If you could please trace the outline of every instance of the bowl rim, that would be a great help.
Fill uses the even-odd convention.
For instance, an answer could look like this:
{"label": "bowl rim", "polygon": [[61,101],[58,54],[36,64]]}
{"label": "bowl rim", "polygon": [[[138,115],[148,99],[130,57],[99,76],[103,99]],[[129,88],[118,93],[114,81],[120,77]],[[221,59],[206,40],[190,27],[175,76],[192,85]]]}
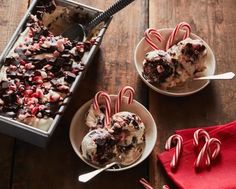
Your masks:
{"label": "bowl rim", "polygon": [[[195,90],[188,92],[184,92],[176,93],[164,90],[161,89],[153,85],[144,78],[138,67],[138,62],[136,58],[137,56],[137,52],[140,45],[145,42],[145,37],[142,37],[138,43],[135,48],[134,55],[134,62],[136,70],[141,78],[147,86],[148,86],[153,90],[161,94],[168,96],[175,97],[179,97],[188,96],[198,92],[205,88],[210,82],[210,80],[206,80],[206,84],[205,82],[202,86]],[[212,63],[213,70],[212,68],[213,74],[215,74],[216,68],[216,61],[215,56],[212,50],[208,44],[200,37],[197,35],[193,33],[191,33],[190,35],[190,39],[192,35],[195,38],[197,38],[203,41],[204,45],[206,45],[207,49],[212,56],[212,60],[213,64]],[[171,31],[175,28],[164,28],[156,30],[159,32],[168,31],[172,30]],[[180,31],[184,32],[182,31],[185,31],[181,29]]]}
{"label": "bowl rim", "polygon": [[[116,169],[107,169],[106,171],[110,172],[114,172],[123,171],[134,167],[143,162],[152,152],[155,146],[157,139],[157,128],[156,123],[153,117],[146,107],[134,99],[133,102],[134,103],[135,103],[143,109],[146,114],[149,118],[152,126],[152,134],[153,136],[151,141],[153,142],[147,146],[150,146],[145,154],[143,153],[139,159],[131,165]],[[88,165],[96,169],[102,168],[91,163],[84,158],[83,159],[82,155],[73,140],[73,131],[76,124],[77,118],[83,109],[90,107],[91,104],[93,99],[90,99],[81,106],[80,107],[76,112],[73,117],[70,125],[69,134],[70,142],[74,151],[79,158]],[[108,96],[114,97],[118,96],[116,95],[112,94]],[[145,141],[145,147],[143,148],[146,148],[146,143]]]}

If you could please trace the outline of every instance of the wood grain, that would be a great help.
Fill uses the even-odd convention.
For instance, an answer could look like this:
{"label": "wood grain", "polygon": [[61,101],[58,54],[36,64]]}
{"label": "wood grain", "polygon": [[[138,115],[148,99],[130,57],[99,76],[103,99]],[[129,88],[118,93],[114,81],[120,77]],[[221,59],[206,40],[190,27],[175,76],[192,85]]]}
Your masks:
{"label": "wood grain", "polygon": [[[27,0],[18,1],[12,0],[0,0],[0,37],[0,55],[7,42],[13,33],[24,14],[27,7]],[[1,175],[0,184],[0,188],[9,189],[11,188],[11,185],[12,177],[14,169],[13,165],[14,159],[14,147],[15,141],[13,138],[0,134],[0,169]]]}
{"label": "wood grain", "polygon": [[[49,189],[53,188],[66,189],[77,188],[84,189],[133,188],[143,188],[137,181],[141,177],[150,178],[152,186],[156,189],[161,188],[163,184],[168,183],[172,189],[176,188],[167,177],[162,167],[156,159],[156,154],[163,151],[164,144],[169,135],[173,134],[176,129],[205,126],[224,123],[235,120],[236,94],[235,79],[231,81],[214,81],[202,91],[189,97],[177,98],[166,97],[148,89],[138,77],[133,62],[134,48],[143,35],[143,33],[148,26],[158,28],[173,27],[181,21],[188,21],[192,27],[192,31],[203,38],[211,47],[215,54],[217,62],[217,73],[229,71],[236,72],[235,60],[236,40],[234,36],[236,25],[236,19],[235,14],[236,4],[234,0],[154,0],[136,1],[114,16],[112,22],[107,31],[100,49],[94,58],[93,62],[75,95],[74,101],[70,104],[63,120],[56,130],[47,148],[42,149],[6,136],[0,134],[0,169],[1,175],[0,188],[8,189],[12,188],[17,189]],[[154,150],[148,162],[146,161],[139,166],[128,171],[117,173],[103,173],[87,184],[77,183],[77,176],[92,169],[83,163],[75,154],[70,144],[69,137],[69,130],[71,119],[78,108],[88,100],[92,98],[98,90],[105,90],[111,93],[117,93],[120,88],[126,85],[132,85],[136,90],[136,99],[149,108],[157,123],[158,139]],[[0,0],[0,53],[2,51],[24,13],[28,4],[28,0],[19,1],[11,0]],[[79,2],[105,10],[114,0],[101,1],[97,0],[78,0]]]}
{"label": "wood grain", "polygon": [[[196,127],[219,124],[235,120],[236,104],[236,88],[235,79],[228,81],[214,81],[205,89],[197,94],[188,97],[178,98],[165,97],[150,90],[149,100],[150,104],[149,108],[157,123],[158,131],[158,138],[154,152],[152,154],[152,159],[150,165],[152,165],[150,170],[151,174],[151,182],[154,188],[161,188],[162,185],[166,183],[170,183],[161,167],[156,159],[156,154],[162,152],[165,141],[177,129]],[[235,44],[236,40],[234,35],[236,27],[236,17],[234,16],[235,12],[236,4],[234,0],[211,0],[207,1],[203,0],[198,1],[190,0],[171,0],[169,1],[161,0],[150,1],[149,12],[149,23],[151,27],[157,28],[175,27],[175,25],[182,21],[188,22],[192,27],[192,31],[203,38],[211,47],[215,53],[217,64],[217,73],[222,73],[228,71],[236,72],[236,65],[234,60],[236,59],[235,48]],[[171,188],[175,188],[173,185]]]}

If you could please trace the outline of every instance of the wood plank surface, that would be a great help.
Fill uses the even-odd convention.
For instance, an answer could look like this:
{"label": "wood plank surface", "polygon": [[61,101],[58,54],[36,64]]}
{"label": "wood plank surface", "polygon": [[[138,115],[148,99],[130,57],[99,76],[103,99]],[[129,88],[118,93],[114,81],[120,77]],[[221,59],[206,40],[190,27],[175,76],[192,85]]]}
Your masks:
{"label": "wood plank surface", "polygon": [[[202,91],[191,96],[178,98],[166,97],[148,89],[138,76],[133,63],[134,49],[148,27],[160,28],[173,27],[181,21],[187,21],[192,27],[192,31],[203,38],[211,47],[215,54],[217,65],[216,73],[231,71],[236,72],[235,58],[236,40],[234,36],[236,27],[236,19],[235,15],[236,1],[232,0],[154,0],[136,1],[114,16],[103,40],[102,44],[91,65],[83,81],[77,90],[75,99],[69,106],[64,118],[58,126],[47,148],[43,149],[7,136],[0,134],[0,188],[7,189],[50,189],[54,188],[63,189],[79,188],[94,189],[115,189],[144,188],[137,182],[140,177],[150,178],[151,185],[156,189],[162,188],[163,184],[169,184],[172,189],[176,188],[167,177],[162,167],[156,159],[156,155],[163,151],[165,141],[177,129],[205,126],[224,123],[235,120],[236,100],[236,88],[235,79],[231,81],[214,81]],[[80,160],[72,149],[69,139],[69,130],[71,119],[78,108],[88,100],[92,98],[97,91],[104,90],[110,93],[117,93],[120,88],[126,85],[130,85],[136,89],[136,99],[149,108],[157,124],[158,138],[155,148],[149,160],[134,168],[127,171],[116,173],[103,173],[89,183],[84,184],[77,182],[77,176],[92,169]],[[28,0],[17,1],[13,0],[0,0],[0,53],[2,51],[23,15],[28,5]],[[82,3],[104,10],[115,1],[113,0],[101,1],[97,0],[76,0]]]}
{"label": "wood plank surface", "polygon": [[[114,188],[142,188],[138,181],[141,176],[147,178],[148,174],[148,162],[146,161],[140,165],[130,170],[117,173],[104,173],[86,184],[79,183],[77,180],[78,175],[93,169],[80,160],[72,149],[69,139],[69,132],[70,122],[74,114],[79,107],[88,100],[92,98],[98,90],[104,90],[110,93],[117,93],[122,86],[129,85],[136,89],[136,99],[147,105],[147,89],[138,77],[134,67],[133,60],[134,49],[147,25],[148,21],[147,16],[148,3],[144,1],[136,1],[123,10],[114,17],[111,24],[108,29],[100,49],[94,58],[93,62],[86,75],[76,94],[75,100],[69,106],[64,119],[57,128],[51,141],[46,149],[41,149],[32,145],[17,140],[15,149],[14,170],[12,181],[12,188],[17,189],[48,189],[57,188],[59,189],[84,188],[88,189],[101,188],[105,189]],[[101,9],[105,9],[115,1],[112,0],[101,1],[97,0],[80,0],[79,2]]]}
{"label": "wood plank surface", "polygon": [[[0,0],[0,51],[0,55],[7,42],[13,33],[24,14],[27,8],[28,2],[27,0],[18,1],[12,0]],[[11,185],[13,170],[12,164],[14,159],[14,147],[15,141],[13,138],[0,134],[0,172],[1,176],[0,183],[0,188],[3,189],[10,189]]]}
{"label": "wood plank surface", "polygon": [[[219,124],[229,122],[235,120],[236,116],[236,84],[235,79],[228,81],[213,81],[202,91],[194,95],[186,97],[178,98],[167,97],[150,90],[149,99],[149,108],[156,121],[158,129],[158,138],[155,149],[152,154],[152,157],[150,162],[151,182],[155,189],[161,188],[162,184],[170,183],[156,158],[156,154],[163,151],[166,139],[177,129],[196,127]],[[236,48],[236,40],[235,36],[236,22],[235,12],[236,8],[236,1],[232,0],[201,0],[197,1],[193,0],[159,0],[151,1],[149,7],[149,26],[157,29],[169,27],[173,27],[181,21],[187,21],[192,27],[192,32],[202,37],[210,46],[214,52],[217,64],[216,69],[216,73],[221,73],[231,71],[236,72],[236,66],[235,62],[236,56],[235,52]],[[171,189],[176,187],[171,184]]]}

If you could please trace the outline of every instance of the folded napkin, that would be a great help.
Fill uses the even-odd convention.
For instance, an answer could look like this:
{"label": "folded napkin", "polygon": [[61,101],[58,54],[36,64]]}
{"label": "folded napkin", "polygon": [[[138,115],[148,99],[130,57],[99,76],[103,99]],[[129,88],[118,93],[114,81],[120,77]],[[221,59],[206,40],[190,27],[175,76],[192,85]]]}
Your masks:
{"label": "folded napkin", "polygon": [[236,121],[224,125],[220,125],[202,128],[208,132],[211,138],[213,137],[219,139],[221,142],[221,150],[219,155],[212,163],[210,168],[203,169],[200,171],[196,171],[194,167],[194,163],[198,154],[197,155],[196,150],[193,144],[193,135],[195,131],[200,128],[195,128],[175,131],[175,132],[183,137],[183,150],[179,162],[177,169],[173,172],[170,167],[170,162],[175,152],[175,147],[170,150],[162,153],[157,156],[169,176],[177,186],[181,189],[236,189]]}

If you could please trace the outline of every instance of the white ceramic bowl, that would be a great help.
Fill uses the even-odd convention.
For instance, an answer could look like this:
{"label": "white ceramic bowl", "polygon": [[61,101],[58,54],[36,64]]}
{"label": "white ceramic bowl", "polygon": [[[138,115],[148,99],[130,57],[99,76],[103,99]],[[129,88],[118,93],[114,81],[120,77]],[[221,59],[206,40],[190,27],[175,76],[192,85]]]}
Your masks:
{"label": "white ceramic bowl", "polygon": [[[145,56],[146,53],[153,50],[143,37],[136,47],[134,57],[136,70],[137,70],[140,76],[145,83],[146,84],[155,91],[168,96],[184,96],[193,94],[201,90],[206,87],[209,83],[211,81],[207,80],[200,80],[196,81],[192,80],[189,80],[182,85],[169,89],[164,90],[150,83],[144,78],[142,74],[143,70],[143,63]],[[195,39],[201,39],[204,43],[207,49],[207,55],[205,59],[205,63],[206,69],[202,72],[200,76],[205,76],[214,75],[215,71],[216,62],[215,61],[215,57],[212,50],[206,42],[198,36],[194,34],[191,33],[190,38]],[[162,29],[158,30],[162,36],[162,43],[158,42],[157,46],[161,49],[164,50],[167,41],[169,36],[173,30],[173,29],[168,28],[166,29]],[[184,32],[185,31],[181,30],[180,31],[176,37],[175,42],[175,44],[181,40],[184,33]]]}
{"label": "white ceramic bowl", "polygon": [[[139,159],[135,162],[132,164],[128,166],[116,169],[108,169],[108,171],[119,171],[128,169],[133,167],[139,164],[147,158],[152,151],[155,145],[157,136],[157,131],[155,122],[152,116],[149,112],[143,105],[138,102],[134,100],[132,104],[130,104],[122,103],[120,111],[127,111],[132,112],[138,115],[144,123],[145,125],[145,145],[143,153]],[[87,133],[89,130],[88,126],[85,125],[85,118],[90,106],[92,102],[92,100],[90,100],[80,107],[80,108],[76,113],[71,123],[70,130],[69,135],[70,133],[70,140],[73,148],[77,155],[86,163],[91,166],[95,168],[99,168],[97,166],[92,164],[83,157],[80,150],[80,146],[83,138]],[[116,97],[116,95],[110,95],[112,100],[112,104],[114,104]],[[128,97],[124,97],[122,98],[126,98]]]}

